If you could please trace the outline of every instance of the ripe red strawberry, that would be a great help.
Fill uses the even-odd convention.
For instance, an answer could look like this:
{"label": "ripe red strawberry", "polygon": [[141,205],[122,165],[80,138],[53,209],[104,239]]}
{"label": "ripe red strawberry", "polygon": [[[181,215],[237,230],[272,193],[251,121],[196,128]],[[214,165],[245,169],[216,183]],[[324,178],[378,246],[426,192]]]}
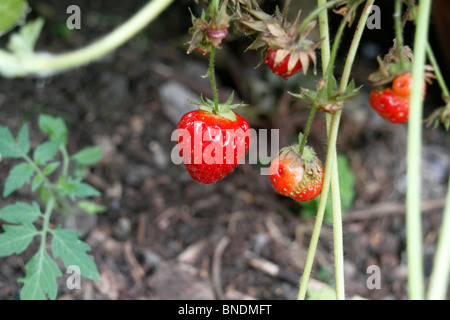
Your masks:
{"label": "ripe red strawberry", "polygon": [[[228,112],[225,117],[206,110],[196,110],[185,114],[180,120],[177,126],[177,139],[179,151],[185,165],[191,177],[195,180],[205,184],[209,184],[217,181],[223,178],[232,171],[243,158],[247,152],[249,147],[250,137],[249,124],[244,118],[230,110]],[[230,111],[232,114],[230,118]]]}
{"label": "ripe red strawberry", "polygon": [[294,60],[294,58],[291,59],[291,54],[286,50],[284,50],[269,48],[266,57],[264,61],[269,67],[273,73],[282,77],[286,80],[293,75],[302,71],[302,64],[299,58]]}
{"label": "ripe red strawberry", "polygon": [[[385,119],[393,123],[404,123],[408,121],[409,109],[409,99],[411,91],[412,79],[411,73],[407,72],[408,73],[403,73],[395,77],[390,87],[382,87],[372,90],[369,97],[370,105]],[[423,92],[423,97],[425,96],[426,86],[425,81],[422,88]]]}
{"label": "ripe red strawberry", "polygon": [[304,202],[312,200],[320,194],[322,189],[324,170],[321,162],[310,147],[305,147],[302,156],[297,152],[298,146],[290,146],[282,149],[277,157],[272,162],[269,170],[269,174],[271,182],[276,191],[282,195],[288,196],[297,201]]}
{"label": "ripe red strawberry", "polygon": [[381,87],[372,90],[370,94],[369,99],[370,104],[375,111],[381,116],[387,120],[393,123],[403,123],[408,121],[409,107],[409,97],[403,97],[396,94],[389,88]]}
{"label": "ripe red strawberry", "polygon": [[[369,98],[370,105],[385,119],[393,123],[404,123],[408,121],[409,109],[409,100],[412,84],[412,76],[410,72],[405,72],[394,77],[390,87],[386,86],[382,86],[371,91]],[[426,87],[426,82],[424,81],[422,89],[423,93],[423,98],[425,97]]]}

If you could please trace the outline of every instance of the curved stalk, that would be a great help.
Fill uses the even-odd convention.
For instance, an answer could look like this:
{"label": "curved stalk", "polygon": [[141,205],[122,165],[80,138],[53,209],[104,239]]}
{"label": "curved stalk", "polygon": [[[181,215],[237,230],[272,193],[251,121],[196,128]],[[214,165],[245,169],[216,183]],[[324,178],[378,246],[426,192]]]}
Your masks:
{"label": "curved stalk", "polygon": [[[87,64],[97,59],[114,50],[134,36],[171,4],[174,0],[152,0],[143,7],[132,17],[113,31],[99,40],[85,47],[70,52],[58,54],[40,53],[32,53],[25,56],[16,56],[8,55],[8,64],[14,64],[13,68],[7,64],[2,64],[9,70],[4,70],[0,69],[0,73],[10,77],[24,76],[28,75],[47,76],[65,70]],[[0,58],[5,59],[5,55],[0,55]]]}
{"label": "curved stalk", "polygon": [[218,93],[215,79],[214,66],[215,52],[215,48],[213,45],[210,52],[209,66],[209,70],[208,72],[210,79],[214,97],[214,108],[216,112],[219,112]]}
{"label": "curved stalk", "polygon": [[432,272],[430,278],[430,282],[428,294],[428,299],[433,300],[438,300],[436,299],[444,300],[446,297],[450,274],[450,254],[449,256],[450,248],[450,176],[449,178],[448,187],[444,212],[435,255],[434,259]]}
{"label": "curved stalk", "polygon": [[399,59],[399,62],[402,69],[405,67],[405,60],[403,54],[403,34],[401,18],[402,4],[402,0],[395,0],[394,11],[394,22],[395,26],[396,42],[396,48]]}
{"label": "curved stalk", "polygon": [[[328,142],[327,159],[323,187],[310,244],[301,281],[298,295],[298,299],[304,299],[306,295],[307,285],[310,275],[322,223],[331,180],[333,179],[332,194],[334,191],[333,198],[333,219],[336,284],[336,295],[337,299],[345,299],[345,292],[343,272],[342,216],[340,202],[340,197],[336,150],[336,143],[339,124],[342,110],[340,110],[327,119],[328,129]],[[349,50],[341,79],[340,90],[345,90],[348,83],[350,73],[361,37],[374,0],[368,0],[359,21]],[[336,37],[331,56],[328,63],[333,63],[337,49],[336,41],[340,39]],[[328,64],[325,69],[331,73],[332,66]],[[337,34],[343,35],[342,31]]]}
{"label": "curved stalk", "polygon": [[423,109],[422,92],[421,88],[424,75],[424,67],[426,59],[426,47],[428,34],[431,5],[431,0],[420,0],[419,4],[414,41],[414,59],[412,69],[412,86],[410,100],[407,143],[407,190],[406,205],[407,209],[406,214],[407,252],[409,295],[409,299],[416,299],[420,300],[424,298],[424,278],[422,250],[422,235],[420,203],[421,199],[421,170],[420,166],[422,135],[422,117]]}

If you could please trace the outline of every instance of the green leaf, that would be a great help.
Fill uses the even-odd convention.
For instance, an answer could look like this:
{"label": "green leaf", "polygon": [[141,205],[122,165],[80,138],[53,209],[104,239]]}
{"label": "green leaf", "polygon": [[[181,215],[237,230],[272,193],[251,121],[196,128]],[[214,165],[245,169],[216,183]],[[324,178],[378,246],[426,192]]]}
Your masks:
{"label": "green leaf", "polygon": [[5,197],[9,196],[13,192],[21,188],[25,183],[29,183],[30,179],[35,172],[33,166],[27,163],[20,163],[15,166],[10,172],[6,180],[3,195]]}
{"label": "green leaf", "polygon": [[18,139],[17,137],[18,142],[18,146],[22,153],[23,155],[28,154],[28,153],[30,149],[29,135],[28,132],[28,125],[26,124],[24,124],[20,130],[18,134]]}
{"label": "green leaf", "polygon": [[91,165],[100,161],[102,157],[102,150],[101,146],[96,146],[92,147],[88,147],[81,150],[72,156],[72,158],[78,165],[83,166]]}
{"label": "green leaf", "polygon": [[0,210],[0,219],[10,223],[16,224],[27,223],[33,223],[41,214],[39,205],[35,202],[33,202],[33,205],[23,202],[17,202],[14,204],[8,205]]}
{"label": "green leaf", "polygon": [[23,54],[25,53],[29,53],[33,52],[35,44],[40,34],[42,28],[44,24],[44,18],[38,18],[35,20],[29,22],[20,28],[19,32],[13,33],[11,36],[7,45],[8,50],[19,53]]}
{"label": "green leaf", "polygon": [[13,254],[19,254],[23,252],[29,245],[38,232],[32,224],[28,223],[25,223],[21,225],[3,225],[4,232],[0,234],[0,257],[4,257]]}
{"label": "green leaf", "polygon": [[50,231],[53,236],[51,244],[52,244],[52,253],[55,258],[60,257],[66,267],[73,265],[78,266],[83,277],[96,281],[101,279],[96,265],[92,258],[85,252],[91,250],[89,245],[79,239],[79,233],[68,229],[62,229],[59,227]]}
{"label": "green leaf", "polygon": [[73,201],[77,197],[83,198],[84,197],[98,196],[102,194],[96,189],[88,184],[84,183],[79,179],[72,179],[70,178],[66,181],[61,181],[58,186],[59,191],[63,194],[69,196]]}
{"label": "green leaf", "polygon": [[[23,151],[16,142],[13,137],[10,130],[6,127],[0,126],[0,153],[3,159],[9,157],[14,158],[19,158],[23,156],[24,156]],[[22,132],[23,128],[23,126],[21,130]]]}
{"label": "green leaf", "polygon": [[38,146],[35,150],[33,156],[34,161],[39,165],[43,165],[54,158],[62,144],[62,140],[50,140]]}
{"label": "green leaf", "polygon": [[325,284],[322,285],[324,286],[318,289],[308,289],[307,294],[307,299],[310,300],[336,300],[336,290],[330,286]]}
{"label": "green leaf", "polygon": [[52,300],[56,299],[58,287],[57,278],[62,276],[61,270],[59,269],[57,264],[48,254],[45,249],[41,249],[29,260],[25,266],[26,272],[26,277],[18,280],[24,283],[24,285],[21,291],[20,296],[22,300],[43,300],[47,296]]}
{"label": "green leaf", "polygon": [[31,191],[33,192],[37,190],[40,187],[44,180],[44,176],[40,173],[38,173],[34,178],[31,185]]}
{"label": "green leaf", "polygon": [[26,7],[24,6],[25,2],[24,0],[2,0],[0,3],[0,36],[2,32],[7,30],[15,25],[17,20],[20,18],[22,13]]}
{"label": "green leaf", "polygon": [[106,211],[106,207],[102,205],[100,205],[90,201],[81,201],[77,204],[78,206],[78,207],[86,212],[91,215],[92,215]]}
{"label": "green leaf", "polygon": [[60,164],[60,162],[58,161],[54,162],[53,162],[49,164],[44,168],[43,173],[46,175],[48,175],[52,173]]}
{"label": "green leaf", "polygon": [[38,121],[38,125],[41,131],[45,133],[49,136],[51,140],[57,140],[59,139],[65,144],[67,140],[67,133],[68,133],[66,125],[64,121],[61,117],[54,117],[50,115],[44,114],[40,114]]}

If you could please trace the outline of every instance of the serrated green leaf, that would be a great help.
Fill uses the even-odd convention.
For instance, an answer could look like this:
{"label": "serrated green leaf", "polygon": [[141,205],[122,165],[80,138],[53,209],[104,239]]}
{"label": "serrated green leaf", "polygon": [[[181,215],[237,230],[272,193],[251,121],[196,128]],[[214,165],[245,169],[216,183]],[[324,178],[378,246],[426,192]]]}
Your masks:
{"label": "serrated green leaf", "polygon": [[101,279],[96,265],[93,260],[86,252],[91,250],[89,245],[79,239],[79,233],[68,229],[62,229],[58,227],[58,228],[51,230],[52,237],[52,253],[55,258],[60,257],[66,267],[73,265],[78,266],[83,277],[96,281]]}
{"label": "serrated green leaf", "polygon": [[10,223],[16,224],[27,223],[33,223],[41,214],[41,212],[38,204],[35,202],[31,205],[27,203],[19,201],[13,204],[9,205],[5,207],[0,210],[0,219]]}
{"label": "serrated green leaf", "polygon": [[5,197],[9,196],[13,192],[21,188],[25,183],[29,183],[31,178],[35,171],[35,169],[30,164],[26,163],[20,163],[15,166],[10,172],[6,180],[3,195]]}
{"label": "serrated green leaf", "polygon": [[14,158],[19,158],[23,156],[24,155],[21,148],[19,146],[14,139],[9,128],[1,126],[0,127],[0,153],[3,159],[9,157]]}
{"label": "serrated green leaf", "polygon": [[92,215],[106,211],[106,207],[102,205],[100,205],[90,201],[81,201],[77,204],[79,208],[83,210],[87,213]]}
{"label": "serrated green leaf", "polygon": [[64,121],[61,117],[54,117],[50,115],[44,114],[40,114],[38,121],[38,125],[41,131],[45,133],[49,136],[51,140],[57,140],[59,139],[65,144],[67,140],[67,133],[68,133],[66,125]]}
{"label": "serrated green leaf", "polygon": [[69,179],[66,181],[61,181],[58,186],[59,191],[63,194],[69,196],[73,201],[77,197],[83,198],[84,197],[98,196],[102,194],[96,189],[88,184],[84,183],[79,179]]}
{"label": "serrated green leaf", "polygon": [[40,17],[33,21],[29,22],[20,28],[19,32],[13,33],[10,37],[9,41],[7,45],[8,50],[19,53],[23,54],[24,53],[31,53],[33,50],[36,42],[40,34],[42,28],[44,24],[44,19]]}
{"label": "serrated green leaf", "polygon": [[58,151],[62,143],[62,141],[57,139],[58,140],[51,140],[41,144],[35,150],[33,156],[34,161],[39,165],[43,165],[54,158]]}
{"label": "serrated green leaf", "polygon": [[60,162],[58,161],[54,162],[53,162],[49,164],[43,169],[43,173],[46,175],[48,175],[52,173],[60,164]]}
{"label": "serrated green leaf", "polygon": [[91,147],[88,147],[81,150],[75,154],[71,157],[78,165],[83,166],[91,165],[100,161],[102,157],[102,150],[101,146],[95,146]]}
{"label": "serrated green leaf", "polygon": [[29,135],[28,132],[28,125],[26,124],[24,124],[20,130],[18,134],[17,141],[18,139],[18,146],[22,153],[23,155],[28,154],[28,153],[30,149]]}
{"label": "serrated green leaf", "polygon": [[33,239],[38,233],[34,226],[30,223],[26,223],[19,225],[3,225],[4,232],[0,234],[0,257],[4,257],[13,254],[19,254],[23,252],[29,245]]}
{"label": "serrated green leaf", "polygon": [[7,30],[15,25],[17,20],[21,17],[22,11],[24,10],[25,6],[24,7],[25,1],[23,0],[2,0],[0,3],[0,36],[2,32]]}
{"label": "serrated green leaf", "polygon": [[24,285],[21,291],[20,296],[22,300],[43,300],[47,296],[52,300],[56,299],[58,287],[57,278],[62,276],[61,270],[59,269],[57,264],[48,254],[45,249],[41,249],[29,260],[25,266],[26,272],[26,277],[18,280],[24,283]]}

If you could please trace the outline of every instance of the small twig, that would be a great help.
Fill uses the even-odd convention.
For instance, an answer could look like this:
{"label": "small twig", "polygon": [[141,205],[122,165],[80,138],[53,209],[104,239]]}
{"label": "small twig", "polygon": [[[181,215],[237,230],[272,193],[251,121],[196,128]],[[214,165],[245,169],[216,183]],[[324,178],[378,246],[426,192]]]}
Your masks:
{"label": "small twig", "polygon": [[[373,219],[396,215],[405,213],[406,209],[406,205],[393,202],[386,202],[359,210],[355,210],[347,212],[343,217],[343,220],[347,222],[353,221]],[[445,204],[445,198],[440,198],[431,200],[423,201],[421,205],[421,212],[428,212],[439,209],[443,208]]]}
{"label": "small twig", "polygon": [[221,238],[217,246],[214,253],[212,265],[212,286],[217,298],[220,300],[224,300],[224,295],[222,287],[221,274],[221,261],[223,253],[230,241],[229,237],[226,235]]}

